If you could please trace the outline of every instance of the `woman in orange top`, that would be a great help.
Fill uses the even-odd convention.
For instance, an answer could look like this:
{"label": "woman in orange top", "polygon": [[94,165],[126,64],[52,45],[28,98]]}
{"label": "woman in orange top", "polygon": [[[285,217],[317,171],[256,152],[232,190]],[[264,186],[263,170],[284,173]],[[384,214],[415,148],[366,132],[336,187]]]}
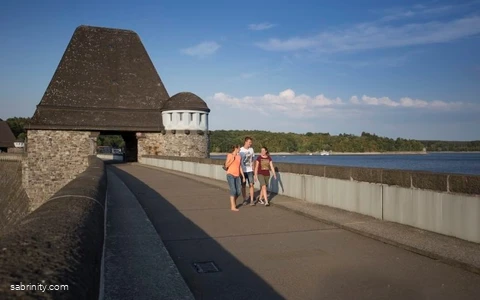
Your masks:
{"label": "woman in orange top", "polygon": [[242,181],[245,182],[245,177],[242,169],[240,164],[241,160],[239,153],[240,148],[237,144],[231,147],[231,152],[227,154],[227,157],[225,163],[225,167],[227,167],[227,181],[229,185],[230,190],[230,194],[231,210],[234,211],[238,211],[236,205],[236,201],[238,197],[241,193],[241,187],[240,174],[242,177]]}

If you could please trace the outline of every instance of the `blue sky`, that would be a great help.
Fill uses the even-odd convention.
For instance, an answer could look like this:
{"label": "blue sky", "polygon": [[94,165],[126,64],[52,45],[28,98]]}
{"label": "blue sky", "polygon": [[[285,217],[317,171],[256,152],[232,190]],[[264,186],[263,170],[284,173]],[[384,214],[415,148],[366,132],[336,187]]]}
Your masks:
{"label": "blue sky", "polygon": [[251,129],[294,132],[322,132],[359,134],[366,131],[393,138],[400,137],[421,139],[468,140],[480,139],[480,1],[404,1],[302,1],[117,1],[37,1],[2,0],[0,15],[0,119],[16,116],[32,116],[51,78],[76,27],[86,25],[131,29],[138,33],[170,95],[183,91],[193,92],[205,100],[211,109],[209,129]]}

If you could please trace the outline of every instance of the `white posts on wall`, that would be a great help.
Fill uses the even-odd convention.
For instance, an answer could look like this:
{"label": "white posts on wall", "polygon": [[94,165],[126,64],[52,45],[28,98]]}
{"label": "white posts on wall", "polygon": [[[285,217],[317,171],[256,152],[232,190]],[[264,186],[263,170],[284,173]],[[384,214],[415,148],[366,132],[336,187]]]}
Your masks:
{"label": "white posts on wall", "polygon": [[208,113],[203,111],[189,110],[171,110],[162,112],[162,119],[165,130],[197,130],[208,131]]}

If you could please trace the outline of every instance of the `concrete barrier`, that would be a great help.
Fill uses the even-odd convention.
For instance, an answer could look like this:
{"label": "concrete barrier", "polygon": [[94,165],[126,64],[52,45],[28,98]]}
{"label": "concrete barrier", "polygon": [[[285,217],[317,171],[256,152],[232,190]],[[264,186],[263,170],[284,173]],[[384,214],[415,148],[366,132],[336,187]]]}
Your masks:
{"label": "concrete barrier", "polygon": [[[391,221],[442,234],[480,243],[480,176],[468,175],[458,175],[411,171],[348,167],[276,163],[277,180],[270,178],[269,191],[279,194],[370,216],[383,220]],[[145,164],[179,171],[219,180],[226,181],[226,173],[222,168],[223,160],[178,157],[144,156],[138,162]],[[256,189],[260,188],[256,182]]]}
{"label": "concrete barrier", "polygon": [[[22,221],[0,237],[0,276],[2,284],[0,286],[0,299],[98,299],[100,279],[100,273],[104,236],[104,215],[107,180],[103,161],[93,156],[89,160],[89,167],[82,173],[52,196],[49,200],[23,219]],[[33,287],[38,289],[40,285],[60,289],[52,291],[29,290]],[[62,290],[61,284],[67,286],[69,290]]]}
{"label": "concrete barrier", "polygon": [[121,154],[102,153],[101,153],[96,155],[97,157],[103,160],[118,161],[122,161],[124,160],[124,156]]}

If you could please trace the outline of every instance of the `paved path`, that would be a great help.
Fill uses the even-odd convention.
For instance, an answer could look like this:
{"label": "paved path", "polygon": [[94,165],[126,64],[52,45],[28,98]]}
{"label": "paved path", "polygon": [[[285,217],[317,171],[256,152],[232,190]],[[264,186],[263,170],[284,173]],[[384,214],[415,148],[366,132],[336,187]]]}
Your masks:
{"label": "paved path", "polygon": [[[239,212],[229,211],[228,195],[223,189],[166,172],[137,165],[126,164],[111,167],[125,183],[137,198],[162,240],[196,299],[477,299],[480,294],[480,276],[427,258],[282,209],[272,206],[241,207]],[[213,261],[220,272],[198,273],[193,263]],[[202,265],[206,271],[208,265]]]}

